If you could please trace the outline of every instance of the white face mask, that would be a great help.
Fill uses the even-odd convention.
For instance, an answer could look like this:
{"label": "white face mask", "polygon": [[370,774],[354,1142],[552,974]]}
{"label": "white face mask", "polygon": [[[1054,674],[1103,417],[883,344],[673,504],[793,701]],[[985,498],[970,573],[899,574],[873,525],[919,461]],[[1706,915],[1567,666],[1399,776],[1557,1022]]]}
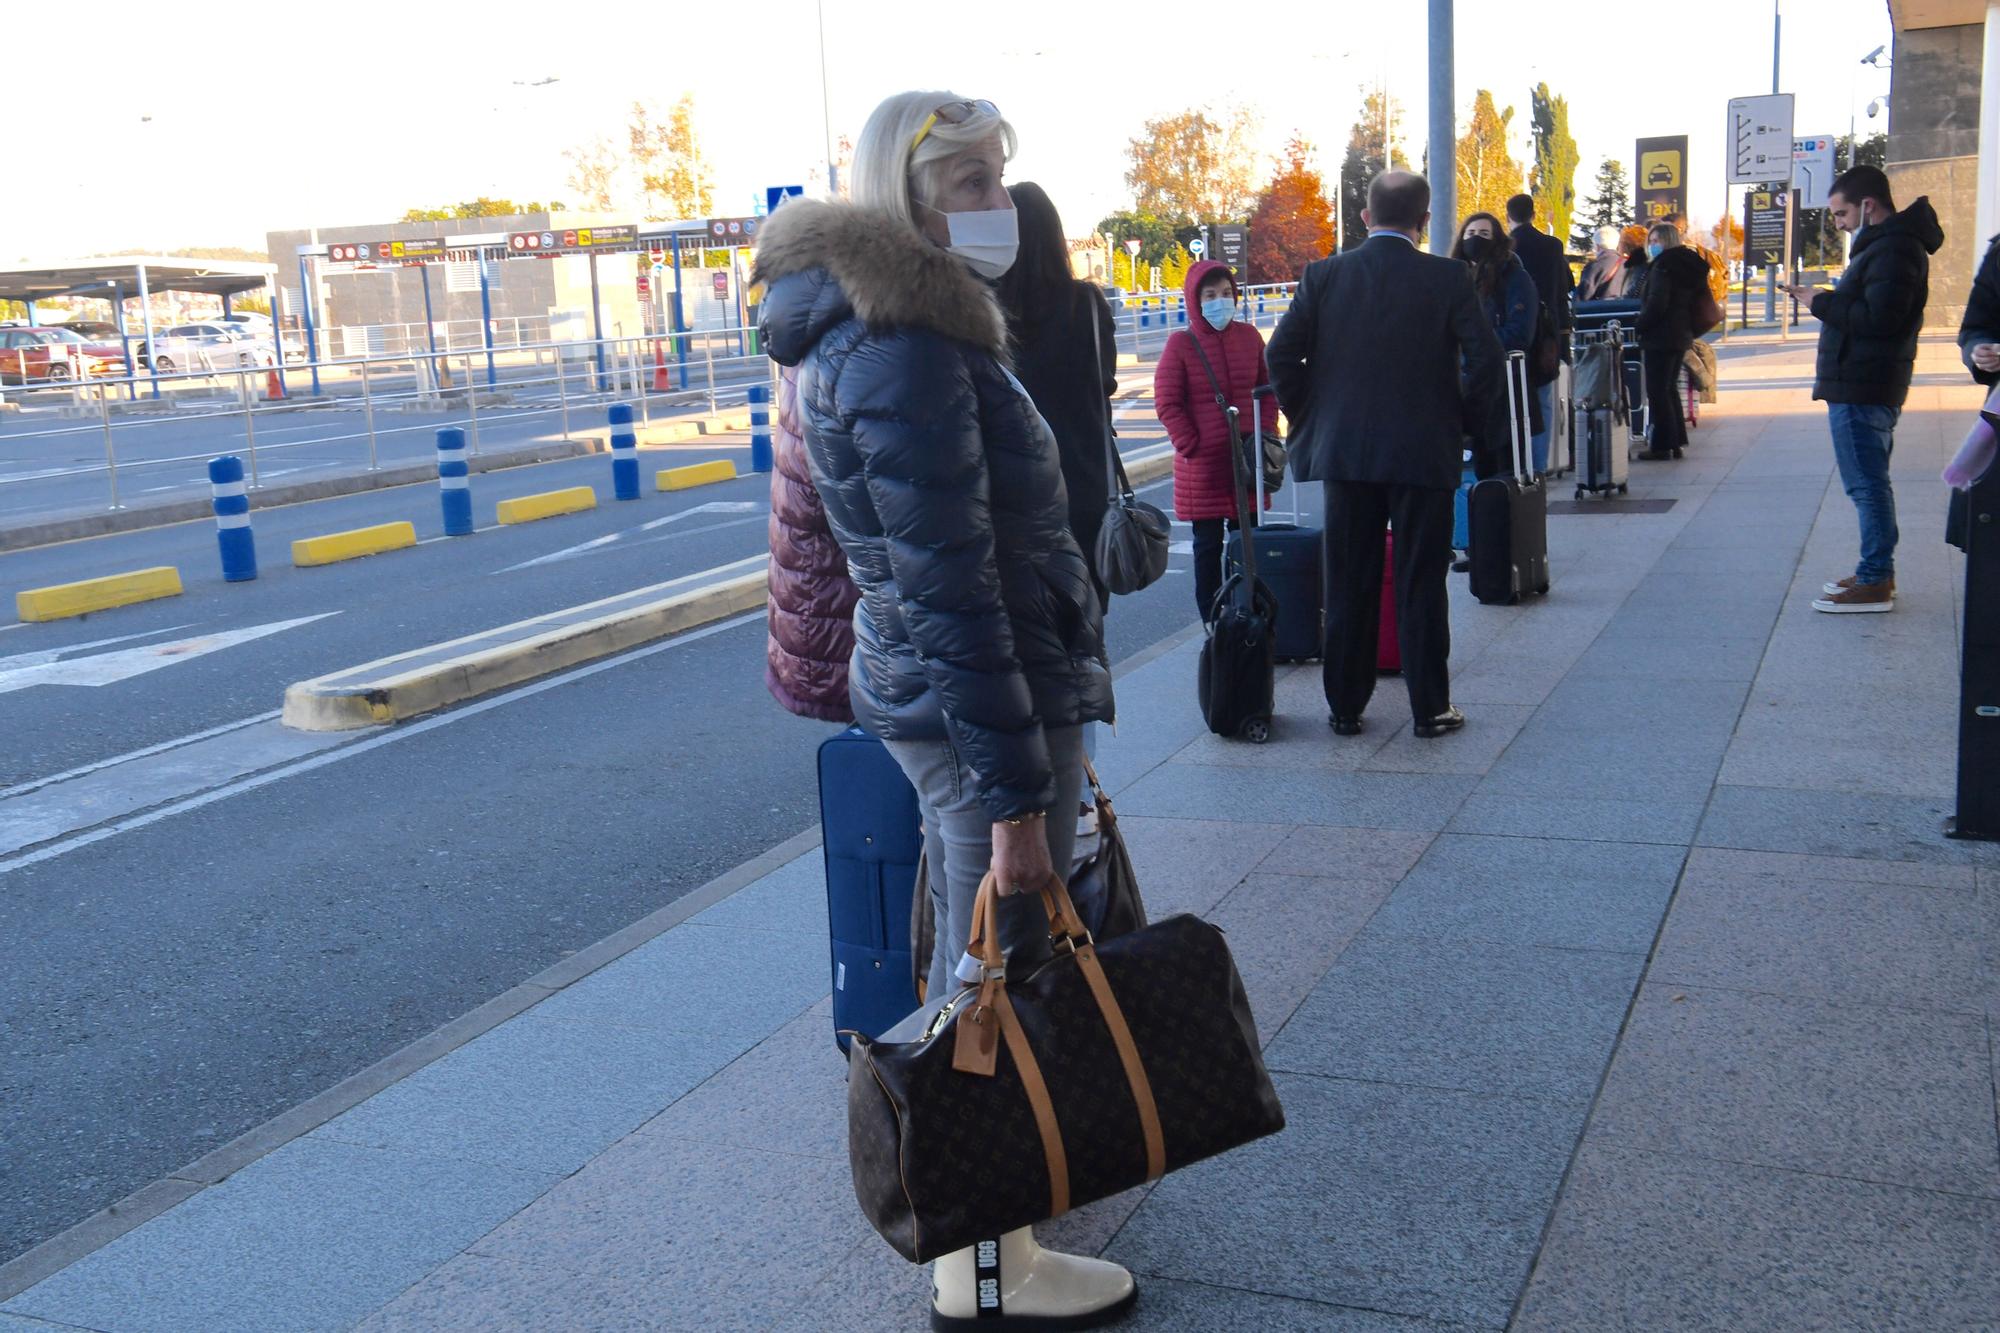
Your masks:
{"label": "white face mask", "polygon": [[1019,246],[1017,213],[1012,208],[950,213],[944,214],[950,240],[947,250],[982,277],[996,279],[1004,275],[1014,264]]}

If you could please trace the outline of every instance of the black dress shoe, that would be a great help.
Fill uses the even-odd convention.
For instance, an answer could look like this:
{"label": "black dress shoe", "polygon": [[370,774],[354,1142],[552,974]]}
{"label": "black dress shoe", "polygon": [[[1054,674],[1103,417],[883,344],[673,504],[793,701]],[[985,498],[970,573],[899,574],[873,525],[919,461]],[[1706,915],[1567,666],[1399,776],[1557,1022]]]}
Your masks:
{"label": "black dress shoe", "polygon": [[1330,717],[1329,723],[1336,735],[1345,736],[1354,736],[1360,734],[1362,730],[1361,721],[1357,718],[1345,718],[1335,715]]}
{"label": "black dress shoe", "polygon": [[1647,461],[1668,461],[1678,457],[1677,451],[1667,449],[1649,449],[1640,450],[1635,456],[1638,460]]}
{"label": "black dress shoe", "polygon": [[1415,724],[1414,732],[1417,737],[1427,739],[1437,738],[1462,728],[1467,720],[1464,715],[1457,707],[1452,707],[1427,721]]}
{"label": "black dress shoe", "polygon": [[1455,573],[1466,573],[1470,571],[1471,565],[1469,558],[1454,559],[1451,565],[1451,571]]}

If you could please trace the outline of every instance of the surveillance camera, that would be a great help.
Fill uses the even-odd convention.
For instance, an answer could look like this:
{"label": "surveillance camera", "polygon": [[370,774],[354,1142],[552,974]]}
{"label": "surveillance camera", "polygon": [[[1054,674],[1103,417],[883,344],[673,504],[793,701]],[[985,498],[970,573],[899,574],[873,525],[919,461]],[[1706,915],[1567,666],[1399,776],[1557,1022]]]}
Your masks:
{"label": "surveillance camera", "polygon": [[1868,105],[1866,109],[1866,116],[1872,120],[1877,117],[1882,109],[1882,104],[1880,99],[1873,99]]}
{"label": "surveillance camera", "polygon": [[1874,64],[1879,57],[1883,54],[1886,48],[1885,45],[1879,45],[1862,58],[1859,63],[1866,64]]}

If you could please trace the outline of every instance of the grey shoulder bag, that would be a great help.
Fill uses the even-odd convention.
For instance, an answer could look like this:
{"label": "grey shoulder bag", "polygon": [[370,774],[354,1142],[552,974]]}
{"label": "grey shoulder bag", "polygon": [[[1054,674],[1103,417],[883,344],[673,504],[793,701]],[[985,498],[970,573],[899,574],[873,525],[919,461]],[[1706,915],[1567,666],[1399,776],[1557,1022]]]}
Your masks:
{"label": "grey shoulder bag", "polygon": [[[1110,500],[1098,537],[1094,557],[1099,576],[1112,594],[1129,595],[1150,585],[1163,575],[1169,562],[1170,520],[1161,509],[1136,497],[1126,473],[1107,417],[1105,437]],[[1093,354],[1098,373],[1096,383],[1102,385],[1101,347],[1098,337],[1096,306],[1092,306],[1092,332]]]}

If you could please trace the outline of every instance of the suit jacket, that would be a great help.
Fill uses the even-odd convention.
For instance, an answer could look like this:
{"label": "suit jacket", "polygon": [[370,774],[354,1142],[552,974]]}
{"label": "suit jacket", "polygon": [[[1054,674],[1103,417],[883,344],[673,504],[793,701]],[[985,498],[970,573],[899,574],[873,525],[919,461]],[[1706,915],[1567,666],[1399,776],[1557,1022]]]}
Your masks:
{"label": "suit jacket", "polygon": [[1562,243],[1552,236],[1537,229],[1531,223],[1515,228],[1510,234],[1515,252],[1535,284],[1540,301],[1548,310],[1554,327],[1561,330],[1570,326],[1570,295],[1576,287]]}
{"label": "suit jacket", "polygon": [[1481,416],[1501,384],[1503,351],[1477,296],[1470,268],[1461,261],[1425,254],[1399,236],[1378,236],[1353,249],[1310,264],[1268,347],[1268,364],[1288,423],[1293,473],[1300,480],[1336,480],[1453,490],[1460,482],[1466,422]]}

